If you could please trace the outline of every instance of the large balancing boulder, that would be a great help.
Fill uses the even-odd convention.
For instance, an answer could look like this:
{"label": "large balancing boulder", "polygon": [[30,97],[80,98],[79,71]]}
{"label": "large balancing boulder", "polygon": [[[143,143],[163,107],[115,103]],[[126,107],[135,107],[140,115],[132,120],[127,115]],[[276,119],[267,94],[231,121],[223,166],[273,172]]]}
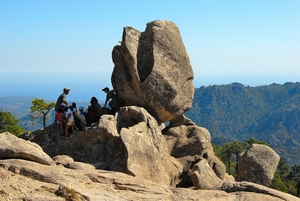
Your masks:
{"label": "large balancing boulder", "polygon": [[147,23],[146,31],[141,32],[131,27],[125,27],[123,33],[121,45],[115,46],[112,52],[112,58],[115,65],[112,75],[112,84],[121,101],[124,106],[138,106],[144,108],[161,123],[176,118],[192,107],[194,92],[194,87],[192,81],[194,77],[192,68],[178,28],[174,23],[169,21],[159,20]]}

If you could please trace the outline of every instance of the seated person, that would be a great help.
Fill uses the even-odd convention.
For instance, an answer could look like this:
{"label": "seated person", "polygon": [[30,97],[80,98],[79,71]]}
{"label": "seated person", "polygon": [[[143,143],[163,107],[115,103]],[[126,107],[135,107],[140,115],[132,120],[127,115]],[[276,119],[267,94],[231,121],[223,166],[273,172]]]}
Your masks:
{"label": "seated person", "polygon": [[[70,133],[73,133],[74,129],[74,119],[73,112],[77,110],[71,107],[73,106],[70,106],[65,113],[66,117],[66,123],[65,132],[66,138],[67,140],[70,135]],[[71,131],[69,134],[69,129],[71,129]]]}
{"label": "seated person", "polygon": [[85,116],[86,116],[86,111],[85,113],[84,108],[85,107],[81,106],[79,108],[79,113]]}
{"label": "seated person", "polygon": [[91,104],[88,109],[87,120],[88,125],[90,125],[92,123],[99,121],[101,114],[101,106],[98,102],[98,99],[96,97],[92,97],[90,102]]}
{"label": "seated person", "polygon": [[74,114],[74,119],[75,127],[78,128],[79,131],[85,131],[87,126],[86,120],[84,115],[80,114],[76,109],[73,114]]}
{"label": "seated person", "polygon": [[72,111],[77,110],[76,103],[74,101],[71,106]]}

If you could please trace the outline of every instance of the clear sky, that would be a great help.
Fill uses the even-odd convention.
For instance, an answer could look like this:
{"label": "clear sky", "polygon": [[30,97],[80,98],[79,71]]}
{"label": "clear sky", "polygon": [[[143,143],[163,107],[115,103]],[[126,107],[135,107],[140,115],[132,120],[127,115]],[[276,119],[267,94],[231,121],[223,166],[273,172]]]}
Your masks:
{"label": "clear sky", "polygon": [[234,82],[239,82],[245,85],[255,86],[275,83],[298,82],[300,77],[300,0],[294,0],[126,0],[99,0],[95,1],[63,0],[0,0],[0,97],[15,95],[22,95],[55,100],[62,91],[62,87],[71,87],[69,98],[74,100],[88,100],[95,95],[100,101],[104,99],[104,93],[100,90],[106,86],[111,87],[111,75],[114,65],[111,58],[111,50],[122,38],[123,27],[131,26],[142,32],[146,27],[146,23],[158,19],[169,20],[175,23],[179,28],[193,68],[195,77],[194,84],[196,88],[216,84],[228,84]]}

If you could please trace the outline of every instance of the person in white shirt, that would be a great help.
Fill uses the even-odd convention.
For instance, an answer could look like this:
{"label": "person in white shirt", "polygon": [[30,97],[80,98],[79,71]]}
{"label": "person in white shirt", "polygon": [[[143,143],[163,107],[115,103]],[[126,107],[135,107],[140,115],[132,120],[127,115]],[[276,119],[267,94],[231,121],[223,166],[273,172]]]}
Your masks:
{"label": "person in white shirt", "polygon": [[71,128],[73,133],[74,129],[74,120],[73,111],[77,109],[75,108],[74,108],[71,106],[70,106],[67,111],[66,114],[66,125],[65,130],[66,138],[67,140],[69,136],[69,132],[68,131],[71,126]]}

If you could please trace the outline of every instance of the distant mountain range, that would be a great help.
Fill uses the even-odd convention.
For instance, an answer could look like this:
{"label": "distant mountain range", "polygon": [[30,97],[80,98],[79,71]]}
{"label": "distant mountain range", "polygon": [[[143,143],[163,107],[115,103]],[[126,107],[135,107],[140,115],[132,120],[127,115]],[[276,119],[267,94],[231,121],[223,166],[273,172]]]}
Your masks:
{"label": "distant mountain range", "polygon": [[34,97],[24,96],[10,96],[6,97],[1,97],[0,100],[0,111],[9,112],[18,119],[20,119],[24,116],[30,112],[31,102],[34,98],[35,99]]}
{"label": "distant mountain range", "polygon": [[[243,141],[252,137],[257,139],[266,141],[286,162],[290,166],[300,163],[300,84],[299,82],[293,83],[289,82],[282,85],[278,84],[274,84],[255,87],[245,86],[239,83],[234,83],[226,85],[215,85],[204,87],[196,88],[195,93],[193,107],[184,114],[191,119],[198,125],[208,129],[212,138],[212,142],[218,145],[222,145],[223,143],[235,140]],[[12,97],[6,97],[0,98],[0,110],[11,112],[16,118],[20,119],[20,125],[29,130],[42,128],[41,125],[33,127],[30,123],[30,119],[29,114],[31,102],[35,97],[17,96]],[[76,102],[78,107],[83,106],[87,107],[90,102]],[[52,118],[47,125],[53,122]]]}
{"label": "distant mountain range", "polygon": [[213,143],[220,145],[226,142],[235,140],[243,141],[252,137],[257,139],[266,141],[270,146],[276,150],[289,166],[296,164],[300,165],[300,160],[299,156],[300,152],[300,82],[295,83],[275,84],[255,87],[245,86],[239,83],[234,83],[226,85],[216,85],[205,87],[201,87],[195,90],[194,100],[192,109],[188,111],[185,115],[192,119],[197,125],[205,127],[210,131]]}

